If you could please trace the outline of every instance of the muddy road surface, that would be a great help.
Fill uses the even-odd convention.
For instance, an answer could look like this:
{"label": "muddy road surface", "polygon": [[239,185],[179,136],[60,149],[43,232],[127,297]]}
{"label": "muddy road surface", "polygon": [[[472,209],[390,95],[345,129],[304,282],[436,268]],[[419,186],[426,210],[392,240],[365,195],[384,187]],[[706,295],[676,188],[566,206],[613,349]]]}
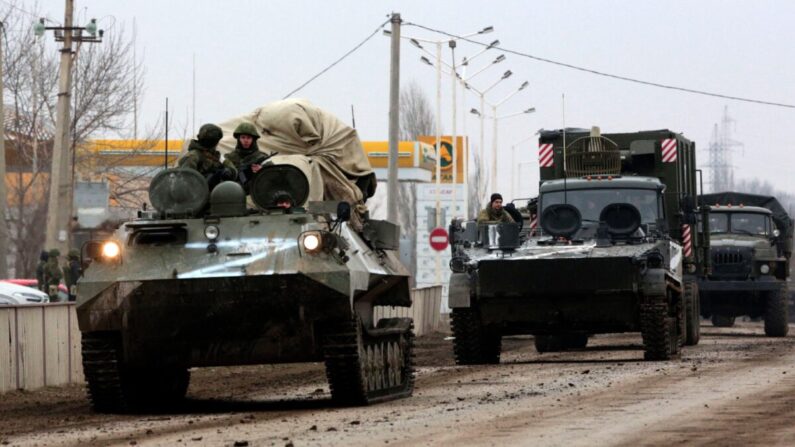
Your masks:
{"label": "muddy road surface", "polygon": [[698,346],[686,348],[682,360],[666,362],[643,362],[639,335],[596,336],[584,350],[538,355],[530,337],[505,339],[501,366],[455,367],[450,342],[441,334],[419,340],[415,397],[364,408],[337,408],[331,405],[321,364],[195,369],[186,403],[177,411],[165,414],[121,415],[97,415],[90,411],[82,385],[0,395],[0,442],[4,445],[226,445],[253,446],[370,445],[562,445],[795,445],[795,338],[766,339],[760,323],[741,323],[735,328],[702,327],[702,340]]}

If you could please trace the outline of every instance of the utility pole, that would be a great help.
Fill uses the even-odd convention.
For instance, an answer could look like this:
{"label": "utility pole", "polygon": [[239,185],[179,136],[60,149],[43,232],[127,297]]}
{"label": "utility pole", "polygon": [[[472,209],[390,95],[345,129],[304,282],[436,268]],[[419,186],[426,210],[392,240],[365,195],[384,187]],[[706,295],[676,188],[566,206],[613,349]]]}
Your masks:
{"label": "utility pole", "polygon": [[3,56],[2,52],[3,44],[4,28],[5,24],[0,21],[0,117],[2,120],[2,128],[0,128],[0,279],[4,279],[8,277],[7,256],[9,252],[8,235],[8,229],[6,216],[7,208],[7,193],[5,184],[6,172],[5,129],[3,88],[4,90],[3,77]]}
{"label": "utility pole", "polygon": [[68,245],[68,216],[71,206],[67,202],[69,195],[69,175],[68,162],[70,158],[68,153],[69,143],[70,100],[71,92],[73,55],[72,50],[72,34],[74,0],[66,0],[64,27],[67,31],[63,33],[63,44],[59,69],[59,86],[56,110],[56,126],[50,175],[50,186],[45,245],[47,249],[58,248],[62,254],[66,253]]}
{"label": "utility pole", "polygon": [[[59,71],[58,99],[56,109],[56,122],[51,169],[45,247],[49,249],[58,248],[64,255],[69,245],[69,233],[73,207],[71,190],[73,186],[70,165],[72,158],[70,153],[70,102],[72,86],[72,67],[75,57],[72,48],[73,41],[82,42],[101,42],[103,31],[99,30],[98,38],[96,19],[92,19],[86,27],[73,27],[74,0],[66,0],[64,27],[44,27],[44,18],[33,28],[37,36],[42,36],[45,30],[53,30],[56,42],[63,42]],[[89,35],[83,35],[83,31],[87,31]]]}
{"label": "utility pole", "polygon": [[391,20],[391,49],[390,72],[390,88],[388,150],[389,154],[388,163],[387,194],[387,220],[398,225],[398,196],[399,192],[398,173],[399,122],[400,55],[400,35],[401,17],[399,13],[392,13]]}

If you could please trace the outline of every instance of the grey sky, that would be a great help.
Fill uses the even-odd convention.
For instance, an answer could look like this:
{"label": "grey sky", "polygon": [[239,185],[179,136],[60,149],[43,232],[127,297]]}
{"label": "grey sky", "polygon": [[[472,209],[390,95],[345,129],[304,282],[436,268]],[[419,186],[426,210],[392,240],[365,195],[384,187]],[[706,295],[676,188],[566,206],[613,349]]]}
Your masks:
{"label": "grey sky", "polygon": [[[391,11],[401,12],[404,20],[463,34],[491,25],[496,31],[483,38],[484,42],[499,38],[504,47],[603,71],[673,85],[790,104],[795,103],[795,34],[791,22],[795,15],[795,3],[784,1],[547,1],[234,1],[149,1],[119,2],[76,0],[81,17],[99,17],[107,28],[112,16],[130,31],[136,17],[139,54],[146,64],[146,92],[139,120],[153,126],[168,95],[179,128],[190,125],[192,58],[195,53],[197,69],[197,123],[226,119],[283,96],[371,33]],[[500,108],[498,115],[536,106],[538,113],[503,120],[500,124],[501,175],[499,189],[509,192],[508,167],[510,145],[543,128],[558,128],[562,125],[561,94],[566,94],[566,125],[585,127],[598,124],[604,132],[665,128],[680,131],[706,149],[714,122],[719,122],[724,104],[737,122],[734,138],[746,146],[733,154],[737,178],[766,178],[781,189],[794,190],[795,111],[692,95],[606,79],[510,55],[507,60],[483,73],[472,83],[483,87],[509,68],[515,75],[498,86],[489,97],[497,101],[527,79],[531,85]],[[360,50],[295,96],[305,97],[350,122],[350,104],[356,107],[356,124],[363,140],[386,140],[387,134],[389,39],[378,34]],[[435,72],[419,61],[420,51],[409,45],[402,46],[402,81],[419,80],[432,101],[435,97]],[[63,1],[45,0],[38,6],[51,17],[62,21]],[[520,183],[526,194],[537,181],[537,165],[526,165]],[[443,84],[444,128],[450,130],[450,84],[446,78]],[[533,140],[520,148],[520,160],[535,160],[536,144]],[[470,115],[467,124],[473,142],[478,140],[476,119]],[[436,39],[432,34],[406,26],[403,33]],[[457,51],[457,59],[478,49],[462,43]],[[472,63],[477,67],[500,53],[493,51]],[[486,149],[491,151],[491,122],[487,122]],[[707,162],[706,151],[699,151],[699,165]],[[478,105],[470,94],[470,107]]]}

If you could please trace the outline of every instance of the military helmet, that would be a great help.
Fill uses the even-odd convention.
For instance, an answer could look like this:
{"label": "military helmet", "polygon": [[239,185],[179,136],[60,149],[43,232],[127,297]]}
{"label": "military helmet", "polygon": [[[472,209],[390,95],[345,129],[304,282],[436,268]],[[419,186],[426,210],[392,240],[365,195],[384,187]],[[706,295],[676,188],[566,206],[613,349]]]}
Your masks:
{"label": "military helmet", "polygon": [[79,259],[80,255],[79,251],[76,249],[70,249],[68,253],[68,258],[73,259]]}
{"label": "military helmet", "polygon": [[244,122],[239,124],[235,129],[233,135],[235,139],[238,139],[240,135],[248,135],[252,136],[256,141],[260,136],[253,124]]}
{"label": "military helmet", "polygon": [[49,257],[51,258],[60,256],[60,251],[57,249],[50,249],[48,253]]}
{"label": "military helmet", "polygon": [[197,135],[197,139],[199,143],[203,146],[207,148],[211,148],[216,146],[223,136],[223,132],[221,128],[214,124],[209,123],[201,126],[199,131]]}

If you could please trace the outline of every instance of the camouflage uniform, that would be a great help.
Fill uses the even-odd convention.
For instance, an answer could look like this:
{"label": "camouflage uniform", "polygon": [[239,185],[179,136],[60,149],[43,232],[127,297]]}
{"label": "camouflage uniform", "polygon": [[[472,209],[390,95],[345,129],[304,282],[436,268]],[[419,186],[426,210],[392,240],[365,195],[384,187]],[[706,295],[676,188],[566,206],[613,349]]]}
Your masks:
{"label": "camouflage uniform", "polygon": [[47,263],[48,257],[49,257],[48,252],[43,250],[40,254],[40,260],[36,268],[37,287],[40,291],[47,292],[46,278],[45,271]]}
{"label": "camouflage uniform", "polygon": [[48,289],[44,292],[49,294],[51,301],[58,301],[58,287],[63,277],[63,274],[59,265],[58,260],[60,253],[58,249],[53,249],[48,252],[49,255],[47,263],[45,267],[45,273],[47,288]]}
{"label": "camouflage uniform", "polygon": [[[241,123],[236,128],[233,135],[238,141],[234,151],[225,156],[225,160],[233,163],[237,169],[238,173],[238,180],[248,192],[247,185],[252,178],[254,174],[250,165],[261,163],[271,156],[258,150],[257,140],[260,136],[257,131],[254,125],[247,123]],[[240,135],[248,135],[253,136],[254,140],[250,148],[246,149],[242,147],[239,139]]]}
{"label": "camouflage uniform", "polygon": [[486,209],[481,210],[477,218],[477,223],[513,223],[514,219],[504,209],[496,210],[489,205]]}
{"label": "camouflage uniform", "polygon": [[69,301],[76,301],[76,284],[81,274],[81,268],[79,260],[79,252],[74,249],[69,251],[67,264],[63,268],[63,272],[64,282],[68,290]]}
{"label": "camouflage uniform", "polygon": [[190,141],[187,153],[180,157],[178,161],[178,166],[182,168],[187,168],[195,170],[201,174],[206,178],[211,189],[223,180],[234,180],[237,176],[237,170],[234,164],[228,160],[220,161],[221,154],[215,147],[223,136],[223,132],[218,126],[211,124],[206,124],[201,127],[196,139]]}

